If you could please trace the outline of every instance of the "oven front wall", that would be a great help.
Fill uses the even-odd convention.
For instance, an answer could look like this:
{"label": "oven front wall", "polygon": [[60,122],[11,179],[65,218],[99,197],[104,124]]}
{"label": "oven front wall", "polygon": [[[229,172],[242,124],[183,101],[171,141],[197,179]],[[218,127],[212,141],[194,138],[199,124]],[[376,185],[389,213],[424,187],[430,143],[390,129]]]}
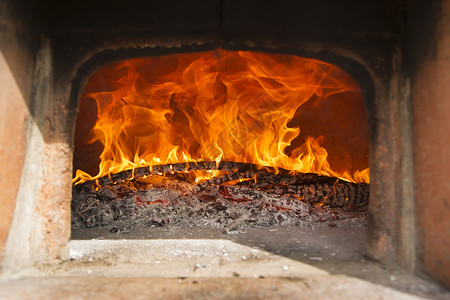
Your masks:
{"label": "oven front wall", "polygon": [[[34,76],[34,88],[27,108],[33,111],[31,118],[38,134],[18,138],[27,141],[22,173],[7,181],[19,181],[26,196],[9,195],[6,200],[15,210],[11,229],[1,229],[8,236],[3,261],[3,268],[12,270],[36,263],[50,263],[67,257],[67,243],[70,238],[70,214],[73,138],[79,96],[87,79],[101,65],[124,58],[206,50],[217,48],[251,50],[285,53],[320,59],[338,65],[359,81],[365,98],[370,130],[370,156],[371,182],[368,251],[372,256],[385,262],[394,262],[412,269],[415,261],[414,219],[414,210],[408,214],[403,208],[413,202],[412,183],[412,153],[404,150],[411,148],[409,136],[411,131],[408,101],[408,83],[405,79],[401,35],[403,6],[396,6],[390,1],[346,1],[342,3],[324,0],[307,2],[291,1],[264,3],[257,1],[135,1],[127,8],[108,1],[78,1],[70,3],[41,0],[33,11],[42,26],[27,26],[34,38],[40,41],[39,51],[35,53],[36,73],[31,65],[26,67]],[[25,218],[34,230],[25,230],[21,224]],[[27,166],[26,160],[39,162],[38,167]],[[6,149],[12,157],[20,157],[19,153]],[[22,208],[29,212],[22,217],[18,216]],[[29,1],[22,0],[18,5],[27,5]],[[11,214],[12,209],[8,208],[2,214]],[[23,14],[22,19],[29,19],[28,14]],[[7,4],[14,1],[0,0]],[[20,243],[26,246],[17,248]]]}
{"label": "oven front wall", "polygon": [[449,57],[450,47],[450,0],[442,0],[430,5],[425,5],[419,1],[415,1],[409,6],[408,17],[411,21],[408,33],[410,54],[409,66],[411,74],[411,93],[414,123],[414,179],[416,200],[417,222],[419,270],[438,279],[448,287],[450,286],[450,187],[448,180],[450,173],[450,155],[448,137],[450,133],[450,123],[448,118],[450,111],[450,61]]}
{"label": "oven front wall", "polygon": [[1,0],[0,5],[0,134],[0,188],[1,192],[0,199],[0,263],[5,252],[5,247],[10,231],[16,205],[16,200],[20,197],[21,181],[22,175],[25,169],[25,160],[27,149],[27,135],[32,113],[30,107],[32,102],[33,86],[35,67],[35,57],[38,50],[38,40],[31,30],[32,25],[36,24],[35,18],[22,9],[18,3]]}

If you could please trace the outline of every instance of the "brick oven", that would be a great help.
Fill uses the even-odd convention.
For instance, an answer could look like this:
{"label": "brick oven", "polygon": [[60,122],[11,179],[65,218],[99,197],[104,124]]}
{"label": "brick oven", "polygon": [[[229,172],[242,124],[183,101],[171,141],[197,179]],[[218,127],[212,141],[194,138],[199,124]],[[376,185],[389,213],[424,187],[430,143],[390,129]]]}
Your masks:
{"label": "brick oven", "polygon": [[3,272],[9,274],[34,266],[55,265],[68,259],[69,250],[75,125],[81,96],[87,81],[100,67],[119,60],[151,56],[209,51],[216,49],[255,51],[313,58],[336,65],[352,76],[361,88],[369,126],[370,180],[369,218],[366,247],[368,255],[386,265],[395,265],[411,273],[425,274],[448,286],[450,282],[450,203],[448,198],[449,146],[445,138],[450,129],[446,114],[450,109],[447,99],[450,92],[450,63],[447,54],[450,48],[450,1],[443,0],[427,5],[417,1],[284,1],[278,2],[244,1],[133,1],[119,4],[112,1],[18,1],[0,0],[0,88],[2,111],[0,121],[1,161],[0,180],[0,260]]}

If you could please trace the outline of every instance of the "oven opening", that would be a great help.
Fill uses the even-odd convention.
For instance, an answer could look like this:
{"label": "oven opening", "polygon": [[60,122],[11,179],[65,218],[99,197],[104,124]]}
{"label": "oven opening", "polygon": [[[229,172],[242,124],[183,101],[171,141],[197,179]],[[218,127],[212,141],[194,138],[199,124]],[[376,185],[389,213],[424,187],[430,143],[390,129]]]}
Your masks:
{"label": "oven opening", "polygon": [[[81,97],[76,125],[72,209],[72,239],[157,239],[184,238],[230,239],[241,242],[256,241],[258,245],[280,251],[295,239],[301,245],[299,232],[307,231],[319,238],[325,234],[332,240],[343,235],[357,233],[359,246],[363,247],[367,222],[367,209],[369,194],[369,130],[362,94],[357,82],[339,67],[322,61],[283,54],[224,50],[219,48],[211,51],[136,58],[115,62],[101,67],[88,79]],[[285,237],[285,242],[280,244],[279,234]]]}

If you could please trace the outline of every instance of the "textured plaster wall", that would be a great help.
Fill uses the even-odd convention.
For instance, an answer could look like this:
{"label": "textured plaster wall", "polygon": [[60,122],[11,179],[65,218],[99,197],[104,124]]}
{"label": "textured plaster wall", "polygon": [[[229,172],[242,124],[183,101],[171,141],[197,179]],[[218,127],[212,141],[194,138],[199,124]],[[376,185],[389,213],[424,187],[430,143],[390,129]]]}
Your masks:
{"label": "textured plaster wall", "polygon": [[37,264],[53,263],[67,257],[70,233],[71,154],[70,146],[73,133],[67,125],[67,98],[55,92],[52,75],[52,48],[42,29],[41,16],[36,2],[29,0],[0,0],[0,166],[0,226],[0,235],[1,271],[6,274],[23,270]]}
{"label": "textured plaster wall", "polygon": [[411,24],[410,33],[410,41],[412,81],[412,93],[414,117],[414,149],[416,205],[419,241],[419,269],[450,286],[450,142],[450,33],[450,0],[442,0],[426,7],[412,1],[410,15]]}
{"label": "textured plaster wall", "polygon": [[27,27],[23,22],[23,16],[13,8],[8,1],[0,0],[0,7],[0,133],[0,240],[0,263],[3,257],[5,245],[10,229],[21,179],[26,147],[26,137],[27,121],[29,117],[29,107],[32,90],[34,67],[33,41]]}

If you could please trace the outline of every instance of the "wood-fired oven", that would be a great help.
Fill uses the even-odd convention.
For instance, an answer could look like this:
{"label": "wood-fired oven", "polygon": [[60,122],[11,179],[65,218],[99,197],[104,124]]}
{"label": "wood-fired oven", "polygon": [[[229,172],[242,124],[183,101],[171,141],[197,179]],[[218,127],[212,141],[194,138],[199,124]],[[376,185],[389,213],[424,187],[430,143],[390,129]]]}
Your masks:
{"label": "wood-fired oven", "polygon": [[100,68],[120,61],[146,57],[160,57],[207,52],[219,56],[238,51],[300,57],[318,60],[335,65],[351,76],[359,86],[367,116],[370,187],[368,214],[367,254],[385,264],[393,264],[411,272],[425,273],[448,285],[450,281],[449,241],[450,229],[450,206],[447,181],[449,165],[447,136],[450,130],[447,114],[450,110],[448,98],[449,90],[450,1],[442,0],[427,5],[418,1],[262,1],[135,1],[119,3],[112,1],[17,1],[1,0],[0,5],[0,98],[2,103],[0,169],[0,226],[0,260],[4,272],[15,272],[34,265],[56,264],[68,258],[71,227],[71,208],[75,127],[78,112],[89,113],[80,103],[87,82]]}

